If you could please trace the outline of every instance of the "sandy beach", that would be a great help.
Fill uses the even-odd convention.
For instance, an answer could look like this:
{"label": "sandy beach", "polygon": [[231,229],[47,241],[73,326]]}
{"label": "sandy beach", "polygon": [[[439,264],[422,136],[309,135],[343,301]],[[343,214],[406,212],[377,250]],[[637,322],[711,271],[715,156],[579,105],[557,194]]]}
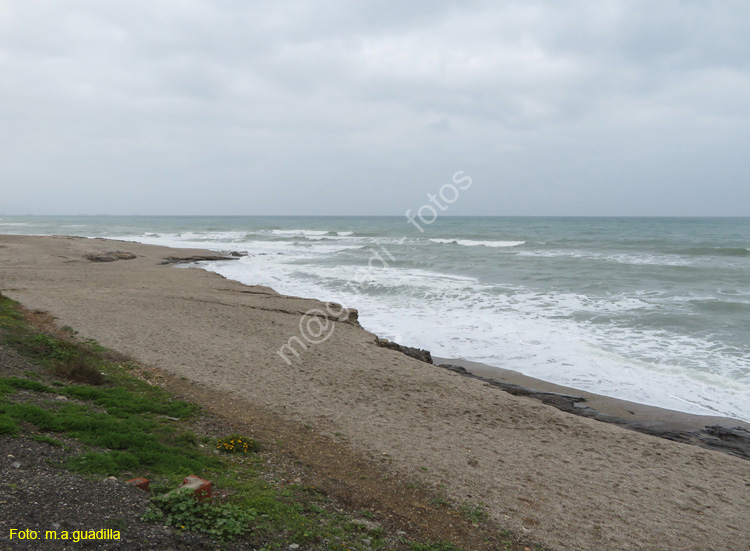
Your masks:
{"label": "sandy beach", "polygon": [[[343,321],[326,315],[326,305],[314,300],[281,295],[269,288],[246,286],[198,268],[177,267],[163,260],[217,253],[84,238],[0,236],[0,291],[28,308],[51,313],[58,323],[177,378],[186,378],[239,411],[260,411],[283,422],[312,426],[315,433],[335,437],[361,459],[384,464],[396,475],[440,485],[457,501],[485,505],[491,516],[505,526],[554,550],[663,550],[750,550],[750,462],[730,455],[657,438],[563,412],[530,398],[513,396],[489,385],[377,346],[376,336],[362,329],[352,316]],[[703,418],[635,405],[575,391],[600,411],[683,428],[699,428],[706,424],[741,425],[728,419]],[[519,384],[556,392],[573,392],[506,371],[486,373]],[[310,322],[313,311],[313,329],[325,327],[323,343],[313,344],[301,334],[300,319]],[[85,256],[113,251],[132,253],[136,258],[96,263]],[[285,359],[277,352],[295,336],[306,344]],[[483,367],[468,365],[476,373]]]}

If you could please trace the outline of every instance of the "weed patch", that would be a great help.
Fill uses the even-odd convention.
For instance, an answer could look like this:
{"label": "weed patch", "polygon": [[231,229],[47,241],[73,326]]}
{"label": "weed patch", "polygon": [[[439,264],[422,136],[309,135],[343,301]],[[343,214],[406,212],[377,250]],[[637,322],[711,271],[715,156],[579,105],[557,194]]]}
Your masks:
{"label": "weed patch", "polygon": [[254,510],[231,504],[211,504],[196,500],[193,490],[185,489],[179,489],[164,495],[152,498],[150,507],[143,516],[144,520],[158,522],[181,529],[203,532],[225,541],[250,532],[257,514]]}
{"label": "weed patch", "polygon": [[482,506],[473,506],[469,504],[465,504],[461,507],[461,511],[467,520],[473,524],[477,524],[484,521],[488,519],[488,515]]}
{"label": "weed patch", "polygon": [[103,385],[105,382],[104,374],[93,364],[94,360],[90,356],[82,355],[69,358],[56,364],[53,369],[55,375],[67,380],[92,385]]}

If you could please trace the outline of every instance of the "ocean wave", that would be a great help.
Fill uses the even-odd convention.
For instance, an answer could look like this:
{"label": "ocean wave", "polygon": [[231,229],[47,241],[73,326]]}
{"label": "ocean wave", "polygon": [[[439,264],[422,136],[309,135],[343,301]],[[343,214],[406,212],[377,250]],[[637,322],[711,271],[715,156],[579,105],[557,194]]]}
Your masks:
{"label": "ocean wave", "polygon": [[745,292],[735,289],[725,289],[717,289],[716,293],[720,295],[731,296],[741,297],[744,296],[750,296],[750,292]]}
{"label": "ocean wave", "polygon": [[350,236],[330,235],[310,235],[306,236],[294,236],[297,237],[302,237],[307,240],[312,241],[322,241],[326,240],[333,241],[342,241],[347,240],[352,241],[350,240],[355,239]]}
{"label": "ocean wave", "polygon": [[677,254],[683,256],[750,256],[750,248],[736,247],[693,247],[674,251],[673,254]]}
{"label": "ocean wave", "polygon": [[525,241],[483,241],[460,239],[430,239],[431,242],[441,244],[455,244],[463,246],[482,246],[496,248],[500,248],[513,247],[525,244]]}
{"label": "ocean wave", "polygon": [[332,235],[336,232],[331,232],[327,230],[307,230],[303,229],[297,230],[283,230],[275,229],[270,231],[271,233],[278,236],[287,237],[298,237],[321,236]]}
{"label": "ocean wave", "polygon": [[683,259],[670,257],[666,255],[643,253],[634,254],[630,253],[607,255],[601,259],[616,262],[622,264],[644,265],[657,266],[686,266],[692,263]]}
{"label": "ocean wave", "polygon": [[243,241],[247,236],[246,232],[240,231],[210,232],[212,231],[200,232],[183,232],[176,235],[176,238],[181,240],[198,241],[230,241],[232,242]]}
{"label": "ocean wave", "polygon": [[271,234],[282,237],[304,237],[308,239],[340,239],[350,237],[354,235],[354,231],[338,231],[316,230],[271,230]]}
{"label": "ocean wave", "polygon": [[688,259],[656,253],[598,253],[590,251],[572,250],[568,251],[562,250],[543,250],[531,251],[527,250],[517,253],[522,256],[549,258],[563,257],[586,260],[590,260],[608,262],[614,262],[620,264],[640,265],[663,266],[690,266],[693,262]]}
{"label": "ocean wave", "polygon": [[712,298],[710,299],[700,299],[691,301],[694,306],[702,310],[717,312],[736,313],[747,312],[750,306],[750,302],[741,300],[728,301]]}
{"label": "ocean wave", "polygon": [[7,222],[4,222],[0,223],[1,226],[27,226],[30,224],[26,223],[21,223]]}

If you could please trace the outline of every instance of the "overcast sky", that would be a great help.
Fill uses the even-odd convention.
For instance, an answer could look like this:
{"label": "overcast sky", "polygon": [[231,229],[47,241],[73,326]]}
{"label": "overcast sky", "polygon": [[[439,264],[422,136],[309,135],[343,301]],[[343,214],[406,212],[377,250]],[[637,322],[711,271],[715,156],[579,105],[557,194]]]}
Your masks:
{"label": "overcast sky", "polygon": [[461,169],[474,180],[445,214],[472,215],[750,215],[750,3],[745,0],[699,1],[432,1],[64,0],[0,0],[0,214],[402,214],[409,208],[415,210]]}

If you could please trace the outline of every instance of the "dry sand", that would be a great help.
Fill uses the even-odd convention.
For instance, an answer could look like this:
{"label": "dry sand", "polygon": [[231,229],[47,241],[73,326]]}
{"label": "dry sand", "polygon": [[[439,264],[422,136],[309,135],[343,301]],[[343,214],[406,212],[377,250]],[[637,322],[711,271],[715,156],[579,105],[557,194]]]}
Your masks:
{"label": "dry sand", "polygon": [[[0,236],[0,291],[30,308],[48,311],[80,334],[178,376],[183,376],[288,420],[310,424],[323,433],[341,432],[350,446],[364,457],[390,456],[392,470],[445,486],[453,498],[486,504],[491,515],[509,528],[543,543],[548,549],[579,550],[750,550],[750,461],[652,437],[565,413],[527,398],[510,396],[480,381],[469,379],[376,346],[374,335],[350,323],[330,322],[334,332],[326,342],[310,347],[288,365],[276,352],[291,337],[300,335],[300,317],[310,309],[324,307],[316,301],[280,295],[267,288],[245,286],[200,269],[184,269],[159,264],[164,257],[214,253],[81,238]],[[89,262],[83,254],[114,250],[136,253],[136,259],[104,263]]]}

